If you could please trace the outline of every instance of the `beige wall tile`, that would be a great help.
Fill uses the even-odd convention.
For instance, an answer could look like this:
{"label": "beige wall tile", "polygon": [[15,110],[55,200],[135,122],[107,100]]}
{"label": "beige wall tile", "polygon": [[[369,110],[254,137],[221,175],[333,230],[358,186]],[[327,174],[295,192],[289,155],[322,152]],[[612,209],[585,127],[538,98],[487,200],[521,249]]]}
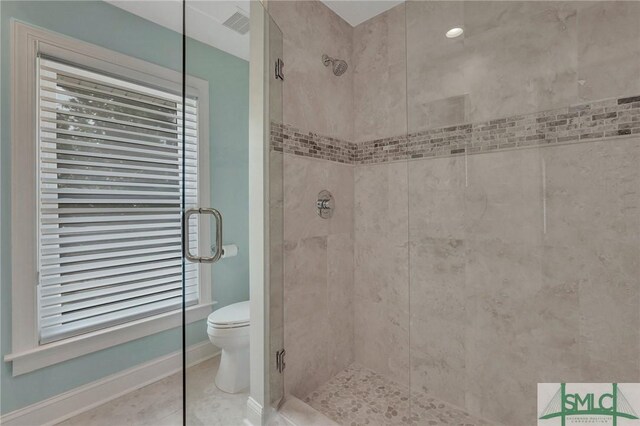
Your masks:
{"label": "beige wall tile", "polygon": [[329,222],[319,217],[316,210],[318,193],[324,189],[332,190],[327,187],[330,163],[293,155],[284,155],[284,211],[285,223],[284,232],[285,240],[290,241],[315,236],[326,236],[329,231]]}
{"label": "beige wall tile", "polygon": [[[463,157],[421,160],[408,162],[410,263],[411,349],[412,387],[429,391],[450,402],[462,405],[474,414],[509,424],[524,424],[535,411],[535,383],[553,381],[637,381],[640,331],[640,244],[639,240],[640,160],[637,137],[625,140],[596,142],[477,155]],[[385,185],[379,174],[356,173],[356,200],[360,198],[357,178],[366,176],[377,185]],[[466,382],[463,398],[454,384]],[[464,214],[457,216],[455,206],[464,205]],[[356,207],[356,231],[360,213]],[[635,324],[626,328],[619,324]]]}
{"label": "beige wall tile", "polygon": [[[528,355],[520,348],[513,347],[498,338],[490,339],[486,336],[477,337],[472,333],[466,339],[466,370],[473,373],[466,376],[465,408],[476,415],[507,425],[526,425],[536,418],[536,390],[537,383],[529,381],[535,374],[534,368],[528,362]],[[501,351],[495,349],[507,347],[510,349]]]}
{"label": "beige wall tile", "polygon": [[383,375],[388,376],[389,372],[388,362],[390,341],[388,337],[387,328],[388,321],[385,314],[385,308],[382,303],[382,299],[375,301],[364,299],[358,301],[356,295],[356,303],[354,303],[354,311],[355,315],[354,322],[354,355],[357,362]]}
{"label": "beige wall tile", "polygon": [[427,321],[433,318],[465,324],[466,310],[465,253],[464,240],[456,240],[429,238],[424,238],[411,242],[410,259],[410,275],[411,279],[410,300],[411,318]]}
{"label": "beige wall tile", "polygon": [[406,55],[405,12],[404,3],[388,11],[369,20],[355,27],[353,34],[353,57],[354,134],[353,141],[359,142],[404,134],[406,130]]}
{"label": "beige wall tile", "polygon": [[[284,236],[285,240],[284,261],[285,266],[284,305],[285,319],[284,328],[288,367],[285,373],[285,385],[286,391],[302,398],[333,375],[350,364],[354,360],[353,257],[353,221],[354,171],[353,166],[284,154]],[[323,219],[317,215],[316,206],[317,194],[324,189],[329,190],[334,195],[335,207],[333,218]]]}
{"label": "beige wall tile", "polygon": [[546,171],[546,232],[544,239],[546,244],[576,246],[602,240],[625,241],[640,241],[640,138],[630,138],[614,142],[606,141],[549,148],[541,151]]}
{"label": "beige wall tile", "polygon": [[591,100],[637,93],[640,92],[640,35],[640,3],[632,1],[618,1],[614,2],[583,2],[578,10],[578,66],[579,94],[580,100]]}
{"label": "beige wall tile", "polygon": [[464,12],[465,35],[471,36],[494,29],[498,27],[511,24],[516,21],[520,22],[528,19],[533,16],[540,15],[548,11],[552,11],[559,6],[561,2],[539,1],[468,1],[463,4]]}
{"label": "beige wall tile", "polygon": [[354,170],[353,166],[330,162],[324,162],[327,173],[326,188],[330,191],[334,197],[335,207],[332,218],[327,221],[330,234],[353,233],[354,178]]}
{"label": "beige wall tile", "polygon": [[412,161],[408,163],[409,213],[409,233],[411,242],[424,237],[455,239],[461,239],[465,237],[465,197],[466,169],[464,157],[450,157],[448,158],[436,158],[426,161]]}
{"label": "beige wall tile", "polygon": [[465,198],[465,232],[467,238],[486,239],[500,239],[507,242],[537,244],[541,241],[543,229],[542,170],[539,149],[526,149],[467,156],[467,183]]}
{"label": "beige wall tile", "polygon": [[[568,2],[541,2],[537,5],[507,2],[408,2],[407,7],[407,55],[408,119],[410,132],[422,130],[430,127],[472,121],[481,121],[493,118],[563,106],[577,101],[577,9]],[[464,26],[465,34],[457,39],[447,39],[443,34],[453,26]]]}
{"label": "beige wall tile", "polygon": [[[640,6],[637,2],[489,2],[485,1],[455,2],[414,2],[407,2],[407,54],[408,131],[413,132],[433,127],[472,121],[483,121],[509,115],[527,113],[574,104],[580,101],[601,99],[635,93],[640,90]],[[465,34],[455,40],[444,37],[445,31],[455,26],[464,26]]]}
{"label": "beige wall tile", "polygon": [[407,166],[405,162],[381,165],[355,167],[355,243],[354,247],[355,265],[354,297],[355,311],[355,357],[356,361],[402,384],[409,385],[409,319],[407,189]]}
{"label": "beige wall tile", "polygon": [[586,259],[578,249],[562,247],[543,246],[541,256],[541,272],[542,282],[541,289],[532,300],[538,310],[538,314],[532,318],[532,324],[536,324],[538,328],[535,333],[535,345],[531,345],[531,362],[537,367],[535,379],[539,382],[550,382],[554,380],[562,382],[574,382],[585,381],[578,362],[580,358],[580,314],[578,309],[580,298],[580,287],[588,281],[585,266]]}
{"label": "beige wall tile", "polygon": [[295,323],[307,321],[310,316],[325,314],[327,309],[327,267],[327,237],[313,237],[293,242],[286,241],[285,246],[285,312],[286,322]]}
{"label": "beige wall tile", "polygon": [[329,378],[327,359],[329,339],[329,329],[327,313],[327,237],[312,237],[294,242],[285,242],[285,341],[288,362],[285,377],[285,391],[301,398]]}
{"label": "beige wall tile", "polygon": [[[272,0],[269,5],[269,12],[283,32],[284,42],[285,81],[283,89],[284,101],[284,122],[301,129],[347,140],[353,140],[353,66],[351,53],[353,28],[322,3],[318,1],[302,1]],[[339,77],[335,76],[330,68],[323,65],[322,54],[346,60],[350,67],[345,74]]]}
{"label": "beige wall tile", "polygon": [[632,382],[640,380],[640,372],[637,361],[640,356],[638,350],[640,315],[639,317],[640,293],[640,248],[637,243],[600,242],[587,249],[576,248],[577,252],[586,251],[587,260],[585,266],[589,279],[580,283],[580,339],[582,368],[585,381]]}
{"label": "beige wall tile", "polygon": [[408,132],[414,132],[437,126],[467,122],[467,95],[470,91],[465,73],[467,64],[464,38],[448,39],[444,35],[450,28],[458,26],[464,27],[464,13],[463,2],[452,2],[440,1],[430,2],[412,1],[406,3],[407,29],[406,53],[407,95],[407,110]]}
{"label": "beige wall tile", "polygon": [[[353,166],[292,155],[284,155],[284,188],[285,222],[284,236],[286,240],[292,240],[314,236],[325,236],[330,234],[351,233],[353,229],[353,205],[354,201],[353,180]],[[316,202],[319,192],[326,189],[330,191],[334,197],[335,207],[333,217],[328,220],[320,218],[317,214]]]}
{"label": "beige wall tile", "polygon": [[351,364],[354,360],[353,342],[354,338],[354,311],[353,284],[354,274],[353,237],[351,233],[335,234],[328,236],[327,244],[327,267],[328,271],[327,280],[327,297],[328,309],[327,314],[329,321],[329,339],[330,339],[328,356],[329,374],[333,376]]}
{"label": "beige wall tile", "polygon": [[538,320],[532,322],[533,318],[540,316],[539,307],[529,303],[541,289],[540,249],[530,245],[516,245],[497,240],[485,241],[479,242],[468,241],[466,270],[467,280],[469,311],[473,313],[471,324],[467,331],[466,361],[467,373],[467,393],[471,400],[478,400],[481,416],[508,424],[524,424],[535,415],[536,382],[531,380],[536,375],[536,368],[530,361],[529,349],[535,344],[534,339],[536,331],[545,330]]}
{"label": "beige wall tile", "polygon": [[562,2],[552,3],[545,12],[528,16],[526,20],[517,20],[484,32],[465,38],[465,76],[469,89],[469,101],[468,118],[472,121],[481,121],[515,114],[528,113],[566,105],[575,102],[577,98],[577,50],[576,9]]}
{"label": "beige wall tile", "polygon": [[464,38],[449,39],[445,37],[445,32],[454,27],[466,27],[465,2],[431,1],[410,1],[406,3],[407,49],[407,58],[423,64],[431,58],[439,58],[443,56],[452,56],[464,53]]}
{"label": "beige wall tile", "polygon": [[466,312],[465,249],[462,240],[423,238],[411,242],[410,257],[410,301],[411,323],[410,332],[411,340],[411,385],[413,389],[425,391],[460,406],[464,406],[465,385],[465,332],[467,327]]}
{"label": "beige wall tile", "polygon": [[466,371],[465,348],[466,342],[464,324],[456,321],[448,321],[444,319],[434,318],[425,321],[414,317],[411,321],[411,377],[410,382],[413,390],[425,392],[464,408],[465,402],[465,389]]}

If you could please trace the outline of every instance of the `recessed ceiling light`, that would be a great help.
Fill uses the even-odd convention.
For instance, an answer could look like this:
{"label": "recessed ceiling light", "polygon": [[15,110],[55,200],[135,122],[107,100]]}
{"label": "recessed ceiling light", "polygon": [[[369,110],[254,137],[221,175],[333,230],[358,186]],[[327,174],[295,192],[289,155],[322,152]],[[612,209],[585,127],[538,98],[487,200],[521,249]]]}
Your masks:
{"label": "recessed ceiling light", "polygon": [[451,29],[446,32],[446,37],[449,38],[455,38],[463,34],[464,30],[463,29],[459,27],[456,27]]}

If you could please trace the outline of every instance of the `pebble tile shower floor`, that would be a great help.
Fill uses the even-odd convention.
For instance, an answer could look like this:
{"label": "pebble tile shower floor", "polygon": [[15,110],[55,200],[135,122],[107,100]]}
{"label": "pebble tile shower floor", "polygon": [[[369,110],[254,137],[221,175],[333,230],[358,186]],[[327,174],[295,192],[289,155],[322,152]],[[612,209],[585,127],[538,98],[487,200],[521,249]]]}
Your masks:
{"label": "pebble tile shower floor", "polygon": [[372,426],[403,425],[434,425],[477,426],[492,424],[482,420],[476,419],[460,409],[420,392],[414,392],[410,400],[409,390],[364,367],[353,364],[307,396],[305,402],[335,421],[345,426],[353,426],[368,425]]}

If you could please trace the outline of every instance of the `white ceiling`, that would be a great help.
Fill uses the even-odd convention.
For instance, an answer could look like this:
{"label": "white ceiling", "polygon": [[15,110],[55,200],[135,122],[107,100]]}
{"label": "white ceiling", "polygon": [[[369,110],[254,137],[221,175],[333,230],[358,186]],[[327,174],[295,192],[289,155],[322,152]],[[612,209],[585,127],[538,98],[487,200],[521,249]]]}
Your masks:
{"label": "white ceiling", "polygon": [[[221,24],[238,10],[249,17],[249,0],[212,0],[202,1],[192,0],[187,3],[187,32],[188,36],[245,60],[249,60],[249,34],[241,35]],[[182,32],[182,0],[104,0],[111,4],[143,18],[178,32]],[[320,0],[348,23],[355,26],[403,2],[405,0]]]}
{"label": "white ceiling", "polygon": [[355,26],[380,14],[404,2],[404,0],[320,0],[327,6],[343,19],[351,25]]}
{"label": "white ceiling", "polygon": [[[249,60],[249,33],[242,35],[222,25],[229,17],[239,10],[249,17],[249,0],[216,0],[214,1],[191,1],[187,3],[186,19],[187,25],[187,35],[201,42],[208,44],[242,59]],[[106,0],[108,3],[153,22],[180,33],[182,32],[182,0]]]}

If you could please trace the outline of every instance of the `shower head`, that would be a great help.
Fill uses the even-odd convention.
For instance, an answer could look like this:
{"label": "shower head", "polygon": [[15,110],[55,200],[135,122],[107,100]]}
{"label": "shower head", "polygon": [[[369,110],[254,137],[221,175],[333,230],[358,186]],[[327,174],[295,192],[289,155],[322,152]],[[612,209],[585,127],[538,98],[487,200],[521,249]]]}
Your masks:
{"label": "shower head", "polygon": [[325,54],[323,54],[322,59],[324,65],[328,67],[330,63],[332,66],[334,75],[339,76],[345,73],[348,67],[346,61],[339,59],[332,58]]}

